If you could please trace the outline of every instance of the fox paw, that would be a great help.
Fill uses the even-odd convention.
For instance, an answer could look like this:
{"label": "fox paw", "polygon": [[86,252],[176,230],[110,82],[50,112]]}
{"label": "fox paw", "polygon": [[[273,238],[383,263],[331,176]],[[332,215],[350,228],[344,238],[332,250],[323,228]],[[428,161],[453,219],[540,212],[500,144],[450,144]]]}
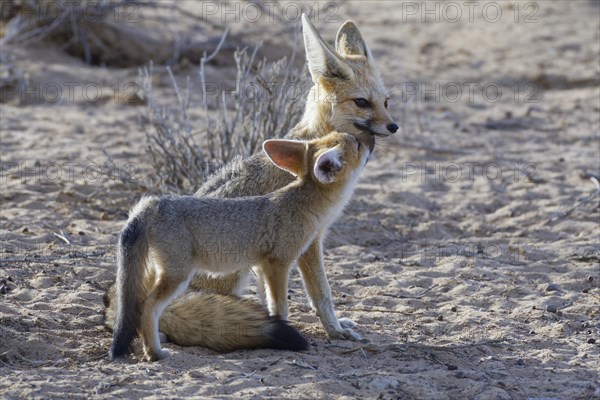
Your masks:
{"label": "fox paw", "polygon": [[359,325],[358,324],[348,318],[340,318],[339,321],[341,327],[344,328],[355,328]]}
{"label": "fox paw", "polygon": [[328,333],[331,338],[358,341],[362,340],[361,336],[351,328],[356,328],[357,324],[350,320],[345,318],[339,319],[339,328],[329,330]]}
{"label": "fox paw", "polygon": [[146,357],[148,361],[153,362],[162,360],[171,357],[171,353],[167,350],[163,349],[158,350],[160,351],[154,352],[146,352]]}
{"label": "fox paw", "polygon": [[361,341],[362,337],[352,329],[348,328],[342,328],[341,333],[343,337],[343,339],[357,341]]}

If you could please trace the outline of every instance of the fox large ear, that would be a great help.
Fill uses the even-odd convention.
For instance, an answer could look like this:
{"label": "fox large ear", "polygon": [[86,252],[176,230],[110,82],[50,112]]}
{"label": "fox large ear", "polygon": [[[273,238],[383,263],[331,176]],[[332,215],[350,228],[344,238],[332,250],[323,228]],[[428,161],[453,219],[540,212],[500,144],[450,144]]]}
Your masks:
{"label": "fox large ear", "polygon": [[314,168],[314,175],[318,181],[325,184],[333,182],[337,180],[337,176],[342,167],[342,161],[340,157],[340,152],[337,148],[333,148],[321,154],[316,160]]}
{"label": "fox large ear", "polygon": [[294,175],[299,177],[302,173],[304,168],[306,149],[306,143],[301,141],[288,140],[284,139],[271,139],[265,141],[263,144],[263,150],[271,161],[278,167],[293,174]]}
{"label": "fox large ear", "polygon": [[355,55],[365,56],[368,61],[372,59],[371,53],[358,28],[352,21],[346,21],[340,28],[336,37],[336,52],[342,56],[357,56]]}
{"label": "fox large ear", "polygon": [[350,79],[353,74],[351,69],[340,57],[331,46],[324,41],[320,36],[305,14],[302,14],[302,20],[303,34],[305,47],[309,70],[315,84],[321,77],[328,78]]}

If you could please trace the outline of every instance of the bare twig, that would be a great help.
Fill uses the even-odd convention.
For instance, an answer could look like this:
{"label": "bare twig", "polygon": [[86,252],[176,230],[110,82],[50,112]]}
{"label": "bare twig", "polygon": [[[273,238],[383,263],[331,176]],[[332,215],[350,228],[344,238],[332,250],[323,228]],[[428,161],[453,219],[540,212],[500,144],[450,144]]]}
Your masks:
{"label": "bare twig", "polygon": [[441,351],[454,352],[470,348],[485,346],[491,346],[506,343],[508,339],[496,339],[487,341],[467,344],[447,346],[441,346],[427,345],[416,343],[396,343],[384,345],[365,344],[341,351],[342,354],[346,354],[358,351],[369,351],[374,353],[378,353],[392,351],[397,352],[412,348],[428,351]]}
{"label": "bare twig", "polygon": [[66,236],[65,236],[64,232],[61,231],[61,233],[54,233],[52,234],[66,243],[66,244],[70,244],[70,242]]}
{"label": "bare twig", "polygon": [[570,208],[566,211],[560,214],[550,218],[543,224],[547,225],[557,221],[561,219],[565,218],[571,214],[578,208],[583,205],[589,202],[596,196],[600,194],[600,182],[593,176],[589,178],[595,186],[595,190],[585,197],[577,201],[575,205]]}

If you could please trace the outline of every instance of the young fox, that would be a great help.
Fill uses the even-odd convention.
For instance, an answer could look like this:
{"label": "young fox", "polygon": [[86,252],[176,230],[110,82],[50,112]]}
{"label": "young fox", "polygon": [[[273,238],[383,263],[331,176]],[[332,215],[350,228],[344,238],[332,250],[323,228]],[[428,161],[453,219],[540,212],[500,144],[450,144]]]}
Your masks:
{"label": "young fox", "polygon": [[[282,319],[287,319],[287,280],[289,268],[315,237],[327,230],[343,209],[374,146],[374,136],[366,134],[356,136],[343,133],[333,132],[327,136],[309,141],[274,139],[266,141],[262,147],[272,164],[297,178],[284,187],[266,195],[228,199],[189,196],[145,197],[135,205],[120,236],[118,250],[117,293],[117,309],[113,340],[110,354],[112,359],[123,357],[131,351],[132,342],[139,329],[146,357],[152,361],[167,357],[169,353],[161,348],[159,338],[159,319],[166,306],[187,287],[194,273],[199,270],[214,274],[229,273],[256,265],[265,279],[269,313]],[[148,272],[154,281],[146,287]],[[306,342],[301,342],[299,347],[306,347]]]}
{"label": "young fox", "polygon": [[[372,56],[356,25],[350,21],[345,22],[338,31],[334,49],[321,38],[307,18],[303,15],[302,20],[304,40],[309,69],[314,85],[309,93],[303,118],[286,137],[290,139],[308,140],[322,137],[334,130],[346,132],[356,135],[386,136],[395,133],[398,127],[387,110],[389,94],[383,83]],[[245,269],[229,275],[213,277],[200,273],[191,281],[189,294],[177,299],[166,309],[163,318],[169,317],[167,322],[161,319],[160,330],[177,344],[191,344],[215,348],[219,338],[215,336],[208,340],[210,333],[200,334],[193,330],[187,321],[194,320],[203,325],[215,320],[229,321],[223,313],[213,314],[203,307],[209,294],[204,289],[222,293],[240,294],[245,286],[249,269]],[[230,163],[206,182],[197,192],[196,196],[225,197],[235,197],[263,195],[284,187],[292,181],[293,177],[271,163],[264,154],[257,154],[247,159]],[[297,260],[307,293],[317,314],[330,337],[346,339],[359,339],[359,335],[352,329],[355,325],[352,321],[337,318],[334,310],[331,293],[325,272],[322,254],[324,231],[319,231]],[[110,291],[107,297],[107,325],[112,326],[115,303]],[[262,320],[266,331],[273,323],[261,313],[253,313],[247,319]],[[264,301],[264,286],[259,272],[258,292]],[[232,300],[226,297],[212,297],[216,301],[227,300],[228,307]],[[182,335],[190,339],[183,343],[176,339]],[[265,336],[262,340],[267,342],[273,338]]]}

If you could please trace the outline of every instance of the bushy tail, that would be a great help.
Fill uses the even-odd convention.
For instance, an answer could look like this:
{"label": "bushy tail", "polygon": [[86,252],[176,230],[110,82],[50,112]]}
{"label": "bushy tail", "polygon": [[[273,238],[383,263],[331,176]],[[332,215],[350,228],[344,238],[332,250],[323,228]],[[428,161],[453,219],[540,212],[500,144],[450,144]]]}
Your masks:
{"label": "bushy tail", "polygon": [[[302,335],[285,321],[280,320],[269,317],[267,311],[255,302],[229,295],[203,292],[189,292],[183,296],[173,301],[162,313],[159,324],[159,330],[166,335],[169,340],[181,346],[201,346],[220,352],[228,352],[240,349],[267,348],[298,351],[308,349],[308,343]],[[105,298],[107,319],[106,323],[110,328],[114,314],[114,287],[110,287]]]}
{"label": "bushy tail", "polygon": [[295,328],[288,325],[286,321],[271,318],[263,307],[253,301],[223,294],[199,292],[190,292],[175,301],[164,311],[159,323],[159,330],[165,334],[170,341],[183,346],[202,346],[221,352],[227,352],[240,349],[263,348],[269,348],[298,351],[308,349],[308,343]]}
{"label": "bushy tail", "polygon": [[149,245],[147,235],[147,214],[155,198],[145,198],[140,201],[132,211],[129,220],[121,232],[118,243],[117,256],[118,269],[117,273],[116,290],[114,294],[116,301],[114,313],[114,320],[113,341],[110,351],[110,358],[114,360],[126,356],[132,352],[133,341],[137,335],[140,324],[143,300],[146,290],[144,283],[147,266]]}

